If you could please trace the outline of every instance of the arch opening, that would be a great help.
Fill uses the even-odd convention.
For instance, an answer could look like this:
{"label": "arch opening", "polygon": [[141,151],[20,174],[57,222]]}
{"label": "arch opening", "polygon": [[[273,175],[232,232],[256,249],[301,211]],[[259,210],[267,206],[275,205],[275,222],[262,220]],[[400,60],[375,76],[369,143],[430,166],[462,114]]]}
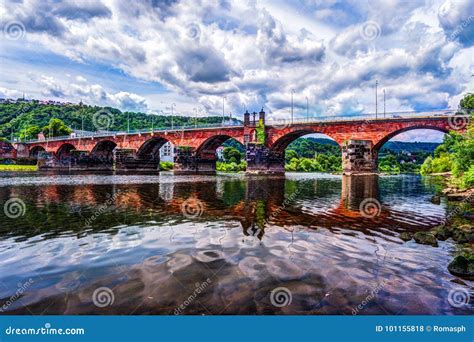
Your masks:
{"label": "arch opening", "polygon": [[169,143],[170,142],[166,139],[161,137],[156,137],[148,140],[143,143],[140,147],[137,152],[137,157],[143,159],[160,160],[160,151],[165,144]]}
{"label": "arch opening", "polygon": [[29,155],[30,158],[38,159],[38,155],[42,152],[46,152],[45,148],[41,146],[35,146],[30,150]]}
{"label": "arch opening", "polygon": [[280,163],[284,163],[285,171],[296,172],[338,172],[342,171],[342,157],[341,148],[339,144],[329,136],[325,134],[306,130],[298,130],[290,133],[278,139],[271,147],[271,152],[275,160],[280,160]]}
{"label": "arch opening", "polygon": [[244,171],[246,167],[245,160],[245,147],[237,140],[227,135],[218,135],[210,138],[201,144],[196,151],[196,156],[200,163],[210,163],[217,171],[228,172]]}
{"label": "arch opening", "polygon": [[374,148],[374,154],[377,159],[376,165],[379,172],[386,173],[419,173],[424,161],[430,156],[442,153],[436,149],[442,142],[448,130],[441,129],[437,127],[410,127],[410,128],[399,130],[392,133],[380,141]]}
{"label": "arch opening", "polygon": [[57,150],[56,155],[59,160],[65,160],[71,158],[72,154],[72,151],[76,150],[75,146],[71,144],[67,143],[61,145],[59,149]]}
{"label": "arch opening", "polygon": [[104,162],[111,162],[113,161],[114,151],[117,146],[118,145],[114,142],[109,140],[105,140],[98,142],[94,147],[91,153],[92,157]]}

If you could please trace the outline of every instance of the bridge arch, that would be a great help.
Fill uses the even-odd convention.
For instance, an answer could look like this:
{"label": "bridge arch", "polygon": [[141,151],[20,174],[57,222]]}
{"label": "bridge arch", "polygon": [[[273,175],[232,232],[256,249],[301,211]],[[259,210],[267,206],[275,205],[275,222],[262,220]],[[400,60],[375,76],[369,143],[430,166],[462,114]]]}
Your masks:
{"label": "bridge arch", "polygon": [[102,159],[112,160],[113,158],[113,152],[117,145],[116,143],[110,140],[100,140],[94,147],[91,152],[91,156]]}
{"label": "bridge arch", "polygon": [[73,144],[69,143],[64,143],[57,149],[56,153],[55,153],[58,159],[62,159],[66,158],[70,156],[72,151],[75,150],[76,150],[76,148]]}
{"label": "bridge arch", "polygon": [[37,159],[40,152],[44,152],[46,151],[44,147],[42,146],[34,146],[29,152],[29,157],[32,158]]}
{"label": "bridge arch", "polygon": [[393,131],[388,134],[377,142],[375,144],[373,148],[375,151],[379,151],[382,146],[390,140],[400,134],[403,133],[410,131],[417,130],[433,130],[438,131],[444,133],[448,133],[449,129],[446,127],[435,126],[423,125],[413,125],[415,126],[406,127],[399,129]]}
{"label": "bridge arch", "polygon": [[207,139],[203,142],[201,144],[196,150],[196,156],[203,158],[215,159],[216,150],[220,146],[225,142],[230,139],[238,140],[231,136],[223,134],[219,134],[211,137]]}
{"label": "bridge arch", "polygon": [[162,137],[154,137],[150,139],[145,141],[139,148],[137,152],[137,157],[142,158],[155,159],[159,159],[159,152],[162,146],[166,144],[166,143],[170,141]]}
{"label": "bridge arch", "polygon": [[[380,140],[373,148],[374,168],[380,172],[385,173],[418,173],[422,165],[428,156],[433,154],[434,149],[443,137],[449,130],[442,127],[414,126],[396,130]],[[415,132],[422,131],[415,135],[410,134],[405,136],[405,132]]]}
{"label": "bridge arch", "polygon": [[[335,140],[330,136],[324,132],[316,131],[309,129],[302,129],[300,130],[295,130],[288,133],[280,137],[270,146],[270,150],[275,153],[283,153],[288,146],[297,139],[306,135],[313,134],[323,134],[329,138]],[[340,144],[336,141],[336,142],[340,148]]]}

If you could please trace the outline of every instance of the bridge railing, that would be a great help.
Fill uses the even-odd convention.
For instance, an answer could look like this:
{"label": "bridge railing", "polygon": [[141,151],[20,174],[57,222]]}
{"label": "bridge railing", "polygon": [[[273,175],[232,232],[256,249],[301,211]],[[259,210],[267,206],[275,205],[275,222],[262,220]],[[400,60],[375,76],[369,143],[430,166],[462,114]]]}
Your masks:
{"label": "bridge railing", "polygon": [[155,133],[168,132],[177,132],[185,130],[197,130],[205,128],[217,128],[240,127],[243,125],[238,122],[233,122],[231,123],[227,123],[192,125],[186,125],[163,128],[155,129],[146,129],[123,131],[109,131],[89,132],[84,134],[80,134],[54,137],[42,139],[33,139],[17,141],[16,142],[30,143],[41,142],[61,141],[66,140],[72,140],[92,138],[101,137],[112,137],[120,135],[137,134]]}
{"label": "bridge railing", "polygon": [[292,121],[291,118],[279,119],[267,119],[265,124],[272,126],[276,126],[296,124],[327,122],[344,122],[357,121],[394,120],[416,118],[450,117],[458,112],[457,110],[446,109],[448,110],[430,111],[404,111],[385,113],[378,113],[377,115],[374,113],[362,113],[362,114],[338,116],[337,115],[331,116],[324,116],[300,118],[294,118]]}
{"label": "bridge railing", "polygon": [[[336,116],[321,116],[305,118],[283,119],[274,119],[268,118],[265,125],[276,126],[298,124],[328,122],[348,122],[355,121],[396,120],[414,118],[425,118],[448,117],[460,112],[458,110],[446,109],[447,110],[427,111],[404,111],[381,113],[368,113],[352,115]],[[145,133],[176,132],[187,130],[197,130],[205,128],[217,128],[242,127],[243,125],[238,122],[227,122],[227,123],[192,125],[186,125],[155,129],[147,129],[124,131],[108,131],[92,132],[84,134],[79,134],[72,136],[62,136],[44,139],[44,140],[34,139],[19,141],[27,143],[58,141],[83,139],[99,137],[112,137],[121,135]]]}

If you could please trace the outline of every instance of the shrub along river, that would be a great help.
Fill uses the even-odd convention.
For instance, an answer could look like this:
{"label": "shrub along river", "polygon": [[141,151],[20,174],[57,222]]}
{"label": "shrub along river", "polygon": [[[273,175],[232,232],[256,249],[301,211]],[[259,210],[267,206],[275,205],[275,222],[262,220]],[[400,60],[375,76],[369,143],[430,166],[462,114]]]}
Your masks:
{"label": "shrub along river", "polygon": [[352,315],[395,314],[473,314],[473,305],[462,297],[472,292],[474,281],[452,275],[447,268],[458,247],[451,239],[436,242],[438,247],[402,240],[399,234],[428,231],[443,222],[452,208],[443,198],[438,205],[429,201],[440,188],[436,180],[413,175],[347,177],[323,174],[289,174],[280,177],[221,174],[217,176],[177,176],[164,172],[156,175],[30,173],[0,175],[0,223],[0,313],[15,314],[334,314]]}

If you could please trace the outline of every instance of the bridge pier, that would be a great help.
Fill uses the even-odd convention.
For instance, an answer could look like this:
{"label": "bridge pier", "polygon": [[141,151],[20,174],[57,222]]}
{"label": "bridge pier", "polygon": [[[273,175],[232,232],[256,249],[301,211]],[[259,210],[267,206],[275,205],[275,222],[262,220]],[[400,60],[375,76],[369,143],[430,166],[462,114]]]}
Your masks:
{"label": "bridge pier", "polygon": [[355,140],[351,139],[346,141],[342,145],[342,162],[343,174],[347,175],[358,174],[370,174],[377,173],[377,151],[374,149],[372,141],[368,140]]}
{"label": "bridge pier", "polygon": [[264,145],[252,143],[248,143],[246,147],[246,151],[247,173],[256,174],[262,173],[269,174],[284,174],[285,170],[285,161],[284,152],[273,151]]}
{"label": "bridge pier", "polygon": [[174,173],[180,175],[199,174],[212,175],[216,174],[216,159],[214,154],[210,155],[202,155],[197,153],[196,149],[190,147],[186,147],[178,146],[175,150]]}

